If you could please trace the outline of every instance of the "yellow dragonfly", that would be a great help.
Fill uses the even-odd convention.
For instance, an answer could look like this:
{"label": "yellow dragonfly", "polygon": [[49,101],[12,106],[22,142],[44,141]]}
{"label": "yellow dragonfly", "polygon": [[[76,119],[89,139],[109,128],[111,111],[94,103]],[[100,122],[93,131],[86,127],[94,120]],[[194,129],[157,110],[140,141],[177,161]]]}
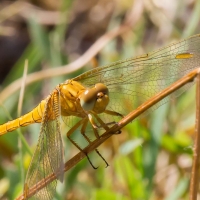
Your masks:
{"label": "yellow dragonfly", "polygon": [[[83,151],[81,146],[72,139],[73,133],[78,130],[89,144],[93,142],[87,134],[92,132],[96,139],[101,138],[101,132],[108,129],[122,117],[171,84],[194,69],[200,67],[200,34],[186,39],[145,55],[116,62],[109,65],[93,69],[79,76],[60,84],[52,91],[48,97],[40,102],[38,106],[28,113],[12,121],[10,121],[0,126],[0,136],[15,129],[35,123],[41,123],[39,140],[26,176],[24,191],[24,198],[29,199],[29,189],[44,178],[53,173],[57,176],[58,179],[48,184],[42,189],[37,191],[32,198],[48,200],[52,199],[55,193],[56,189],[57,180],[63,181],[64,170],[64,155],[63,144],[61,134],[61,118],[70,128],[66,135],[72,143],[81,151]],[[158,103],[150,109],[155,109],[167,101],[187,89],[187,85]],[[108,165],[97,149],[96,151]],[[94,167],[88,157],[89,162]]]}

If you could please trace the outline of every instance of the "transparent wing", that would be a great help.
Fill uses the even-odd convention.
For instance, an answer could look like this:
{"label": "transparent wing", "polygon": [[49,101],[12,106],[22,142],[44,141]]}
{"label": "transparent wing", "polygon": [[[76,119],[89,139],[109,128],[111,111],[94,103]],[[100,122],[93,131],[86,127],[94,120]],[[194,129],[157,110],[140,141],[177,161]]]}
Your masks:
{"label": "transparent wing", "polygon": [[[39,139],[37,146],[27,173],[25,185],[25,190],[24,192],[28,195],[30,188],[37,184],[37,189],[39,186],[39,182],[50,174],[55,173],[57,177],[60,181],[63,181],[64,170],[64,155],[63,144],[60,131],[60,123],[58,105],[58,101],[56,101],[56,98],[50,96],[47,100],[43,117],[43,121],[42,121]],[[29,199],[48,200],[53,199],[56,191],[57,179],[47,184],[42,190],[36,189],[36,192],[34,196]]]}
{"label": "transparent wing", "polygon": [[[150,53],[140,57],[119,61],[107,66],[97,68],[87,72],[73,79],[81,83],[87,87],[91,87],[100,82],[105,84],[109,88],[110,98],[110,102],[108,106],[109,109],[119,112],[125,115],[140,105],[148,99],[185,75],[193,69],[200,67],[200,35],[196,35],[187,39]],[[155,109],[167,101],[174,95],[176,96],[180,94],[189,87],[186,86],[155,105],[152,109]],[[186,58],[176,55],[186,54],[191,55]]]}

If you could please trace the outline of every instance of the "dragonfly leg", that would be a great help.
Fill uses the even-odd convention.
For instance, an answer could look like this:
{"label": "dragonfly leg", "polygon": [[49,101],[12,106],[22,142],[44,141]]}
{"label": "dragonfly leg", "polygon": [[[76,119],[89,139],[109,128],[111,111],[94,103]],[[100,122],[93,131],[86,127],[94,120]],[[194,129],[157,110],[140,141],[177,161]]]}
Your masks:
{"label": "dragonfly leg", "polygon": [[115,116],[119,116],[123,118],[124,116],[121,114],[117,112],[109,110],[105,110],[104,113]]}
{"label": "dragonfly leg", "polygon": [[[114,116],[119,116],[123,118],[124,116],[121,114],[117,112],[109,110],[105,110],[104,113]],[[107,125],[115,124],[117,122],[109,122],[111,123],[107,123]],[[121,132],[121,130],[120,130],[115,133],[116,134],[120,134]]]}
{"label": "dragonfly leg", "polygon": [[[82,134],[89,143],[91,143],[90,139],[86,136],[85,131],[87,126],[88,120],[88,118],[86,118],[87,120],[86,119],[82,126],[81,131]],[[97,149],[95,149],[96,153],[101,157],[106,164],[106,167],[110,166],[109,165],[105,159],[100,153]],[[90,161],[89,159],[90,164],[93,166]]]}
{"label": "dragonfly leg", "polygon": [[88,142],[89,143],[91,143],[91,141],[87,135],[86,136],[85,132],[88,122],[88,118],[85,118],[84,122],[81,128],[81,133],[83,136]]}
{"label": "dragonfly leg", "polygon": [[93,168],[94,169],[98,169],[98,167],[95,167],[92,163],[87,153],[85,153],[86,156],[90,164]]}
{"label": "dragonfly leg", "polygon": [[[103,127],[106,131],[110,129],[109,128],[108,126],[113,124],[117,124],[116,123],[115,121],[106,123],[104,123],[101,119],[95,112],[91,112],[95,117],[100,124],[100,126],[99,126],[95,124],[95,127],[99,127],[97,128]],[[109,110],[105,110],[104,113],[115,116],[119,116],[123,118],[124,116],[121,114],[117,112]],[[114,134],[120,134],[121,132],[122,131],[118,131]],[[91,124],[94,123],[94,119]]]}
{"label": "dragonfly leg", "polygon": [[92,126],[94,132],[97,139],[101,138],[100,137],[97,130],[98,126],[95,122],[91,114],[88,114],[88,118]]}
{"label": "dragonfly leg", "polygon": [[[98,128],[103,128],[106,130],[109,130],[109,128],[108,126],[111,125],[113,125],[117,123],[114,121],[106,123],[103,122],[104,125],[98,125]],[[108,127],[108,128],[106,128],[104,127]],[[101,118],[100,120],[102,121]]]}
{"label": "dragonfly leg", "polygon": [[[85,127],[86,128],[87,123],[87,122],[84,118],[81,120],[76,124],[67,132],[67,136],[69,140],[70,140],[73,145],[74,143],[74,147],[75,145],[81,152],[85,154],[89,162],[94,169],[96,169],[99,167],[95,167],[92,163],[87,153],[82,150],[84,149],[80,149],[82,148],[74,141],[70,138],[70,135],[79,127],[83,124]],[[83,135],[90,144],[91,142],[87,136],[86,137],[85,132]],[[81,131],[83,128],[82,126]],[[85,126],[84,124],[86,124]]]}
{"label": "dragonfly leg", "polygon": [[70,137],[74,131],[80,127],[84,122],[85,119],[84,118],[77,123],[67,132],[67,136],[70,141],[82,152],[83,152],[83,151],[79,145],[74,141],[70,138]]}
{"label": "dragonfly leg", "polygon": [[105,159],[100,153],[98,150],[99,149],[95,149],[96,152],[102,159],[106,164],[106,168],[105,166],[106,169],[109,165],[107,161]]}
{"label": "dragonfly leg", "polygon": [[109,128],[106,123],[104,123],[98,115],[94,112],[92,112],[92,113],[97,120],[100,124],[102,126],[98,126],[98,128],[103,127],[107,132],[109,129]]}
{"label": "dragonfly leg", "polygon": [[100,124],[100,126],[96,124],[91,114],[88,114],[88,118],[89,118],[91,125],[92,123],[93,130],[95,134],[96,137],[99,138],[100,138],[98,133],[97,128],[101,128],[102,126],[107,132],[110,128],[109,129],[108,125],[116,124],[116,122],[114,122],[104,123],[98,115],[94,112],[90,111],[94,116]]}
{"label": "dragonfly leg", "polygon": [[110,129],[108,126],[111,125],[113,125],[117,123],[114,121],[106,123],[103,122],[99,116],[94,113],[95,118],[96,118],[101,125],[97,127],[99,128],[103,127],[106,131]]}

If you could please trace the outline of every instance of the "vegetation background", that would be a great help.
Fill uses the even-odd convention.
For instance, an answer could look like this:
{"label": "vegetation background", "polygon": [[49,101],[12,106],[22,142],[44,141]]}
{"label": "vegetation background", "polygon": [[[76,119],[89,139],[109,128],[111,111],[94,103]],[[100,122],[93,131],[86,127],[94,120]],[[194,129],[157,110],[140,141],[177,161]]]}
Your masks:
{"label": "vegetation background", "polygon": [[[36,106],[59,83],[76,76],[90,69],[119,60],[140,55],[164,46],[200,32],[200,0],[188,0],[109,0],[76,0],[72,1],[66,0],[34,0],[30,1],[14,0],[10,1],[0,0],[0,99],[1,103],[0,110],[0,124],[4,123],[12,118],[16,118],[21,113],[26,113]],[[91,161],[100,168],[93,170],[86,158],[75,167],[65,174],[64,184],[58,184],[56,199],[79,200],[99,200],[103,199],[116,200],[136,200],[151,199],[158,200],[163,199],[168,200],[189,199],[189,183],[191,172],[195,117],[195,92],[194,87],[179,97],[161,107],[152,113],[131,123],[122,130],[122,134],[111,138],[104,144],[99,149],[109,163],[109,167],[105,168],[103,162],[91,153]],[[31,154],[36,146],[39,132],[39,123],[21,129],[23,136],[19,132],[14,131],[0,137],[0,199],[14,199],[22,193],[24,180],[31,158]],[[23,76],[25,59],[28,59],[28,74],[32,74],[35,81],[25,87],[22,109],[18,109],[20,82],[14,82]],[[66,159],[71,158],[77,151],[67,140],[63,131]],[[66,65],[76,60],[87,52],[89,48],[93,49],[87,53],[87,59],[79,60],[78,64],[71,67]],[[54,73],[46,74],[47,69],[57,69],[59,76]],[[33,80],[27,75],[27,82]],[[66,73],[67,68],[74,73]],[[41,72],[40,75],[33,72]],[[23,140],[27,141],[26,146]]]}

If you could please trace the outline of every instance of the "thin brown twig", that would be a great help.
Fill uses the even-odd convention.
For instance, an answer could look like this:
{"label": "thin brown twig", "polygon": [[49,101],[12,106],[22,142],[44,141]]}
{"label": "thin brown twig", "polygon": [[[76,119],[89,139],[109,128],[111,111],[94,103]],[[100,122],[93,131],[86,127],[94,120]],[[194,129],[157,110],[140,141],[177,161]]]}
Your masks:
{"label": "thin brown twig", "polygon": [[[135,17],[131,21],[129,16],[125,19],[123,24],[106,33],[97,40],[83,55],[76,60],[66,65],[54,68],[48,69],[30,74],[27,77],[26,85],[28,85],[34,82],[53,77],[68,74],[78,70],[88,63],[107,43],[116,37],[128,31],[132,27],[136,24],[142,15],[143,10],[143,6],[142,1],[138,0],[135,0],[134,3],[132,10],[130,11],[130,15],[132,15],[132,13],[135,13]],[[16,80],[2,90],[0,94],[0,99],[1,103],[2,103],[15,92],[20,89],[22,79],[21,78]]]}
{"label": "thin brown twig", "polygon": [[8,19],[22,11],[25,7],[26,4],[23,3],[19,1],[16,1],[12,3],[5,7],[6,8],[1,9],[0,16],[0,24],[4,21]]}
{"label": "thin brown twig", "polygon": [[0,26],[1,24],[1,23],[13,17],[16,17],[17,15],[21,16],[26,19],[30,19],[31,16],[34,16],[37,22],[43,25],[56,25],[60,23],[62,23],[60,19],[60,16],[61,12],[57,11],[51,11],[43,10],[40,8],[30,3],[23,1],[16,1],[12,3],[0,10]]}
{"label": "thin brown twig", "polygon": [[[138,108],[131,112],[116,124],[103,134],[100,138],[101,139],[97,139],[90,144],[90,145],[83,150],[88,153],[94,150],[95,149],[114,134],[121,130],[123,127],[132,121],[137,117],[143,113],[152,106],[167,96],[180,88],[184,85],[194,80],[194,79],[200,71],[200,69],[196,69],[191,72],[185,76],[156,95],[138,107]],[[56,178],[55,174],[52,174],[42,180],[34,186],[33,187],[29,189],[29,192],[28,197],[30,197],[34,195],[38,190],[43,188],[49,183],[56,179]],[[80,152],[79,153],[65,163],[65,167],[64,171],[66,172],[67,171],[73,167],[80,161],[85,157],[85,153]],[[24,196],[22,195],[15,200],[24,200]]]}
{"label": "thin brown twig", "polygon": [[196,88],[196,114],[195,131],[195,138],[193,154],[193,163],[191,175],[190,190],[190,200],[197,200],[197,196],[199,187],[199,181],[200,159],[200,74],[197,75]]}

